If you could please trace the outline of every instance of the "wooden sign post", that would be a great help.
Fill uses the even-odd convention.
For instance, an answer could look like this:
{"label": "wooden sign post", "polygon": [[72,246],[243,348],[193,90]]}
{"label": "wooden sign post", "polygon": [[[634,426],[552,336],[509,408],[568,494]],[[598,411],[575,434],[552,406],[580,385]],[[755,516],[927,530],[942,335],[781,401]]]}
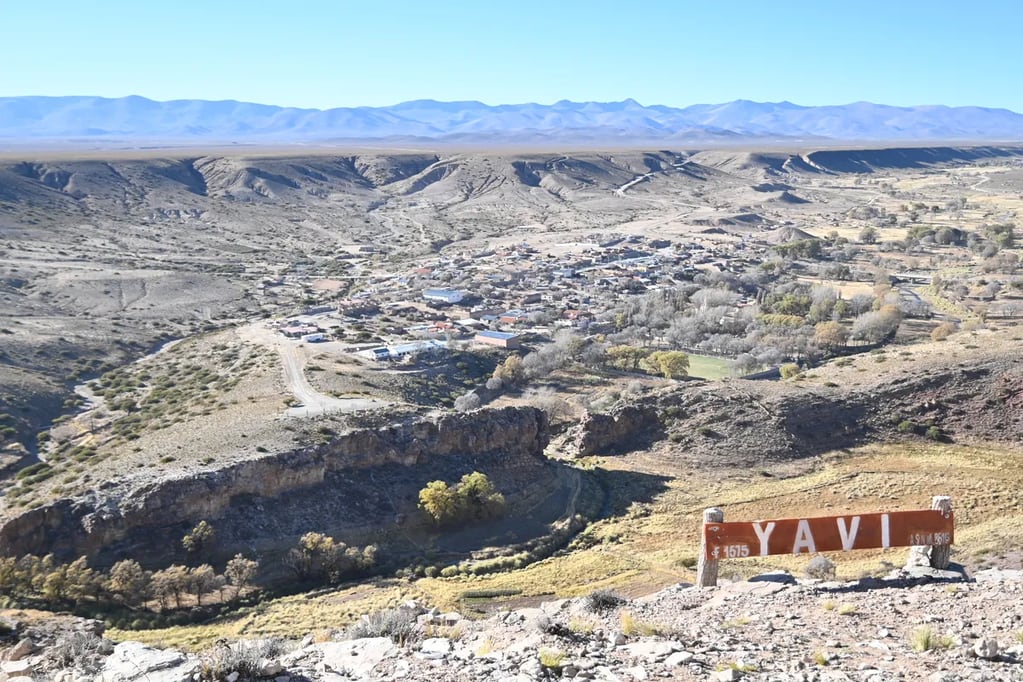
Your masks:
{"label": "wooden sign post", "polygon": [[696,582],[701,586],[716,586],[719,560],[723,559],[786,554],[794,554],[910,546],[924,546],[930,548],[930,566],[943,569],[948,567],[951,544],[954,539],[954,519],[950,497],[940,496],[932,499],[932,509],[928,510],[848,515],[841,516],[726,523],[721,509],[713,508],[704,511],[703,535]]}

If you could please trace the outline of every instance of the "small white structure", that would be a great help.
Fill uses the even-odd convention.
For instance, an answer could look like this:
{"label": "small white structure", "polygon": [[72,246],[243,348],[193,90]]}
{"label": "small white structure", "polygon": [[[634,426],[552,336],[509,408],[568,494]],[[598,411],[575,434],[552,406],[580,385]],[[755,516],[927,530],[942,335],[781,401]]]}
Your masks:
{"label": "small white structure", "polygon": [[324,342],[326,339],[324,333],[312,333],[301,336],[301,341],[309,343],[315,343]]}
{"label": "small white structure", "polygon": [[423,291],[424,300],[440,302],[451,304],[458,303],[464,299],[465,292],[459,290],[443,289],[427,289]]}
{"label": "small white structure", "polygon": [[369,359],[378,361],[401,360],[411,355],[436,352],[447,349],[447,342],[433,339],[398,344],[390,346],[373,348],[358,352],[358,354]]}

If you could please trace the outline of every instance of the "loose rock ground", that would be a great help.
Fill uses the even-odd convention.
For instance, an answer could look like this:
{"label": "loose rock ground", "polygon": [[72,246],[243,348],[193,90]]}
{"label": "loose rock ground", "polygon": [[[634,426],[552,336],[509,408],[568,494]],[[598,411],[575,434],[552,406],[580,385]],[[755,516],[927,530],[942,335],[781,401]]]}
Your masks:
{"label": "loose rock ground", "polygon": [[[699,588],[683,583],[595,614],[587,599],[559,600],[531,608],[500,612],[482,621],[468,621],[456,613],[441,614],[412,602],[403,607],[415,622],[410,635],[397,643],[387,636],[348,640],[343,632],[331,641],[313,642],[311,636],[297,643],[238,642],[201,654],[156,649],[133,642],[111,643],[96,638],[74,668],[56,661],[58,652],[65,654],[68,636],[97,632],[95,621],[60,620],[21,627],[4,652],[2,668],[6,680],[50,679],[71,682],[189,682],[202,679],[272,679],[278,682],[365,680],[420,682],[487,680],[527,682],[557,678],[628,682],[644,680],[852,680],[856,681],[919,680],[950,682],[957,680],[1023,680],[1023,571],[988,569],[968,578],[959,574],[918,568],[896,571],[885,577],[840,583],[798,579],[786,573],[764,574],[748,581],[724,582],[716,588]],[[214,668],[228,649],[274,654],[252,654],[248,671]]]}

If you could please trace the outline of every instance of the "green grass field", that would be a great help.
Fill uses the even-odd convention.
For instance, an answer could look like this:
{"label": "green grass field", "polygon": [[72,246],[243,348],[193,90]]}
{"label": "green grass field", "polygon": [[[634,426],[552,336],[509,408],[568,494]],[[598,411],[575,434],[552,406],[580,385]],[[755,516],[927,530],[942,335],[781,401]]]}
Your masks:
{"label": "green grass field", "polygon": [[701,355],[689,354],[689,361],[688,376],[710,380],[714,380],[724,378],[731,376],[731,371],[728,359]]}

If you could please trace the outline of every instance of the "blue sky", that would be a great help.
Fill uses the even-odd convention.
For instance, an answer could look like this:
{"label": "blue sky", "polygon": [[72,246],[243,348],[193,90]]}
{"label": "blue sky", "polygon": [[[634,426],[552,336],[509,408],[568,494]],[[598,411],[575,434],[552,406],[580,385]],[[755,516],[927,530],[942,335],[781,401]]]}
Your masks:
{"label": "blue sky", "polygon": [[614,101],[631,97],[645,104],[683,105],[745,99],[816,105],[866,100],[898,105],[933,104],[994,106],[1023,111],[1023,74],[1018,31],[1023,22],[1023,2],[1008,0],[949,1],[876,0],[631,0],[419,0],[296,0],[272,2],[265,0],[75,0],[7,0],[0,19],[0,95],[140,95],[155,99],[233,99],[299,107],[380,106],[413,99],[480,100],[489,104],[575,100]]}

